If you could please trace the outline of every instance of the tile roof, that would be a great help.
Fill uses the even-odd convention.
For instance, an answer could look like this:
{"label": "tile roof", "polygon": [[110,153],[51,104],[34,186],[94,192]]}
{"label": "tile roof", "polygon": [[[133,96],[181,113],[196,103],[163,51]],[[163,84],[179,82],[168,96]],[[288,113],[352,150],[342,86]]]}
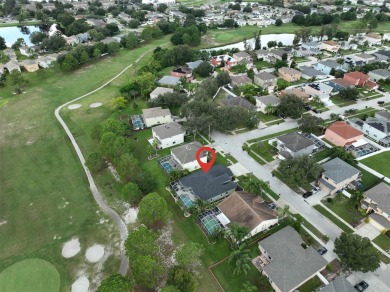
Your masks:
{"label": "tile roof", "polygon": [[341,121],[337,121],[328,127],[326,131],[331,131],[333,132],[344,139],[349,139],[363,135],[363,134],[365,134],[349,125],[345,122]]}

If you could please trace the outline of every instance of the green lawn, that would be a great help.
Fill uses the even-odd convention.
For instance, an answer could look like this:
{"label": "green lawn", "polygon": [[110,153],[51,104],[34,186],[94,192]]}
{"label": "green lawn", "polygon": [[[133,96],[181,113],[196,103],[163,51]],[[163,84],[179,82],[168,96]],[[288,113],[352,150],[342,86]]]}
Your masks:
{"label": "green lawn", "polygon": [[390,177],[390,165],[388,162],[390,158],[390,152],[384,152],[379,154],[378,154],[362,160],[361,162],[371,168],[377,171],[383,175],[387,177]]}
{"label": "green lawn", "polygon": [[273,66],[273,64],[268,62],[264,61],[257,60],[255,63],[256,68],[260,70],[261,69],[268,68],[272,68]]}
{"label": "green lawn", "polygon": [[302,216],[299,214],[294,214],[293,216],[298,219],[301,223],[303,225],[308,229],[315,235],[320,239],[324,241],[326,243],[329,239],[328,237],[324,235],[310,223]]}
{"label": "green lawn", "polygon": [[[69,291],[71,283],[75,280],[75,273],[85,261],[84,252],[86,248],[97,242],[109,245],[119,242],[119,233],[110,221],[106,224],[99,224],[100,219],[108,219],[99,210],[91,194],[84,172],[68,139],[54,116],[54,109],[63,103],[94,89],[103,84],[144,53],[166,43],[170,36],[161,39],[133,51],[121,50],[117,56],[104,58],[86,65],[75,72],[65,74],[53,69],[47,69],[23,75],[30,81],[26,88],[26,94],[12,95],[13,88],[8,83],[1,89],[2,103],[0,110],[0,152],[1,162],[0,179],[1,183],[0,194],[0,209],[1,219],[8,221],[0,227],[0,271],[17,262],[27,258],[40,258],[53,264],[61,275],[61,291]],[[106,100],[103,107],[91,110],[86,103],[82,107],[86,112],[85,119],[91,119],[95,115],[102,117],[108,116],[103,110],[110,107],[109,102],[112,97],[118,95],[117,86],[132,76],[130,71],[110,85],[115,88],[114,94],[108,90],[96,93]],[[83,251],[69,261],[61,256],[62,244],[74,236],[78,235]],[[104,277],[117,271],[120,258],[113,253],[102,265],[101,270]],[[96,274],[95,266],[86,266],[86,271],[91,277]],[[88,128],[80,127],[78,135],[82,135]],[[104,195],[109,196],[106,189],[101,189]],[[95,284],[91,284],[91,289],[96,289]],[[120,251],[112,246],[114,252]]]}
{"label": "green lawn", "polygon": [[385,235],[380,234],[372,241],[384,250],[388,252],[390,252],[390,238]]}
{"label": "green lawn", "polygon": [[356,209],[348,198],[341,194],[337,194],[330,203],[326,200],[323,202],[326,206],[343,219],[351,225],[354,226],[359,224],[360,220],[364,218],[365,216]]}
{"label": "green lawn", "polygon": [[324,160],[325,158],[329,157],[331,150],[330,148],[326,148],[321,151],[316,153],[314,157],[317,162]]}
{"label": "green lawn", "polygon": [[260,121],[264,123],[266,123],[277,120],[280,120],[281,123],[283,121],[279,116],[271,114],[266,114],[262,112],[258,112],[258,116],[260,117]]}
{"label": "green lawn", "polygon": [[48,292],[58,292],[60,288],[60,275],[54,266],[48,262],[40,259],[28,259],[16,263],[6,269],[0,273],[0,291],[37,292],[45,291]]}
{"label": "green lawn", "polygon": [[341,229],[345,232],[348,233],[353,233],[353,230],[342,222],[320,205],[315,205],[314,208],[321,213],[326,217],[332,221],[334,223]]}
{"label": "green lawn", "polygon": [[361,182],[363,186],[363,190],[367,190],[380,182],[380,178],[363,169],[364,168],[357,167],[355,168],[359,169],[362,174],[362,177]]}
{"label": "green lawn", "polygon": [[252,144],[254,145],[250,146],[251,151],[255,152],[256,153],[266,160],[267,162],[271,162],[274,160],[273,156],[277,155],[278,151],[275,147],[269,144],[268,141],[263,141],[260,148],[259,146],[258,148],[257,144]]}
{"label": "green lawn", "polygon": [[263,136],[253,139],[248,140],[247,143],[253,143],[259,141],[263,141],[268,140],[272,138],[280,136],[284,134],[292,132],[297,131],[298,128],[292,128],[294,129],[290,129],[279,132],[272,134],[264,136]]}
{"label": "green lawn", "polygon": [[310,292],[317,291],[317,289],[324,285],[317,275],[309,280],[297,289],[301,292]]}
{"label": "green lawn", "polygon": [[349,100],[343,99],[337,94],[338,95],[335,95],[331,97],[331,101],[336,105],[340,107],[351,105],[356,103],[357,102],[353,100]]}

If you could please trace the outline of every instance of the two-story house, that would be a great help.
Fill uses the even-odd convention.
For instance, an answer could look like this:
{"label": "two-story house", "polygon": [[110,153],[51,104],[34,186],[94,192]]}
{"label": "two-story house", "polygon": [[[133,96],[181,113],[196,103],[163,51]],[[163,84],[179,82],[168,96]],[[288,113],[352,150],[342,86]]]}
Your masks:
{"label": "two-story house", "polygon": [[327,75],[329,75],[332,70],[332,69],[337,70],[341,70],[342,66],[342,65],[337,63],[337,62],[329,60],[324,60],[326,61],[321,61],[317,63],[316,69],[326,74]]}
{"label": "two-story house", "polygon": [[[196,154],[197,152],[203,145],[196,141],[190,143],[179,146],[172,149],[171,150],[171,155],[173,159],[177,162],[181,169],[186,169],[190,171],[193,171],[200,168],[200,166],[196,158]],[[207,163],[207,155],[205,152],[200,155],[200,159],[203,163]]]}
{"label": "two-story house", "polygon": [[301,77],[301,72],[295,69],[286,67],[283,67],[278,69],[278,73],[281,78],[288,82],[293,82],[298,81]]}
{"label": "two-story house", "polygon": [[278,149],[278,153],[279,159],[283,159],[282,160],[290,158],[294,158],[305,155],[310,155],[317,147],[315,143],[309,139],[297,132],[293,132],[291,133],[285,134],[269,141],[269,143],[277,142],[276,148]]}
{"label": "two-story house", "polygon": [[331,52],[337,52],[340,48],[340,46],[336,41],[332,40],[328,40],[330,41],[325,41],[321,42],[320,49],[321,50],[325,50]]}
{"label": "two-story house", "polygon": [[156,125],[169,123],[173,121],[172,116],[169,109],[163,109],[160,107],[153,107],[155,108],[151,108],[143,109],[142,112],[143,112],[142,116],[145,123],[146,127],[151,127]]}
{"label": "two-story house", "polygon": [[360,179],[360,170],[359,170],[337,157],[333,159],[326,162],[321,165],[324,170],[321,177],[318,181],[318,185],[323,189],[329,191],[330,194],[333,194],[349,186],[351,183]]}
{"label": "two-story house", "polygon": [[362,208],[367,210],[366,211],[369,215],[370,219],[370,223],[380,230],[390,230],[390,186],[383,182],[382,182],[365,192],[365,198],[362,204]]}
{"label": "two-story house", "polygon": [[153,127],[152,130],[153,139],[157,139],[157,146],[161,149],[167,148],[176,145],[183,143],[184,143],[185,130],[181,125],[176,122],[172,122],[170,123],[161,125]]}
{"label": "two-story house", "polygon": [[277,85],[277,80],[278,78],[274,75],[270,73],[266,72],[261,72],[261,73],[254,75],[254,82],[255,84],[264,88],[273,87]]}
{"label": "two-story house", "polygon": [[325,139],[337,146],[344,147],[345,145],[349,145],[355,142],[360,140],[364,138],[364,133],[356,129],[345,122],[341,121],[336,121],[338,122],[335,122],[326,129],[325,134]]}

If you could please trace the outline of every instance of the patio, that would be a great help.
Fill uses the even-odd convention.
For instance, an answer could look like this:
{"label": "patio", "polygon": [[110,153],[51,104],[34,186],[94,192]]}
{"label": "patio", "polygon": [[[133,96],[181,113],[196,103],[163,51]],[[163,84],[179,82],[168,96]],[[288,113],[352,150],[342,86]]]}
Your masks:
{"label": "patio", "polygon": [[146,127],[143,119],[142,115],[133,115],[132,117],[131,115],[131,120],[133,127],[134,130],[140,130],[145,128]]}
{"label": "patio", "polygon": [[180,170],[182,169],[180,165],[175,161],[171,155],[169,155],[159,159],[158,162],[165,172],[168,173],[172,170],[174,169],[176,170]]}
{"label": "patio", "polygon": [[262,255],[255,257],[257,258],[252,259],[252,262],[259,271],[262,272],[263,267],[267,265],[270,261],[267,257],[262,254]]}

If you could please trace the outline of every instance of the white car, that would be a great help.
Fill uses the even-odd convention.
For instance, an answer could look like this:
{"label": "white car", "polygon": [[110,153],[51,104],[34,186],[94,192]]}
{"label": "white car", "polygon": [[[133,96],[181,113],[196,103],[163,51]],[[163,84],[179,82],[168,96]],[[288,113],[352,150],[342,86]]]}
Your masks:
{"label": "white car", "polygon": [[318,187],[314,187],[312,191],[313,193],[314,194],[320,191],[321,189]]}

